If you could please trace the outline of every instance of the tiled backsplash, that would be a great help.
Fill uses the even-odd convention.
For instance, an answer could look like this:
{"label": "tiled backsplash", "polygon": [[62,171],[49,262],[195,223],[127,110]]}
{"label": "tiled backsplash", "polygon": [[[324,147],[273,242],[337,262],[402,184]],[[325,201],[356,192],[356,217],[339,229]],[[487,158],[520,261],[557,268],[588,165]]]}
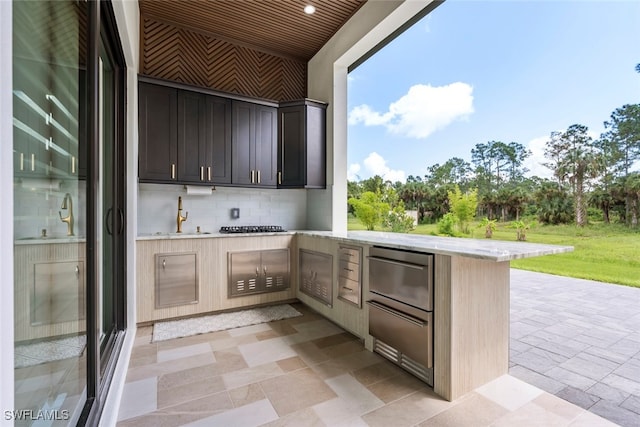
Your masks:
{"label": "tiled backsplash", "polygon": [[[183,214],[188,211],[188,219],[181,225],[184,233],[196,232],[196,227],[200,226],[202,232],[216,232],[221,226],[240,225],[279,225],[288,230],[306,229],[307,195],[306,190],[261,189],[226,187],[218,187],[209,195],[188,195],[183,185],[161,184],[138,184],[138,234],[145,234],[175,232],[178,203],[178,197],[182,196]],[[240,208],[240,219],[231,219],[231,208]]]}
{"label": "tiled backsplash", "polygon": [[85,201],[86,187],[86,182],[82,181],[46,180],[47,179],[33,180],[23,179],[14,183],[14,239],[34,238],[40,236],[44,229],[48,237],[64,237],[67,233],[67,224],[60,220],[59,211],[64,216],[68,215],[68,210],[62,210],[61,206],[66,193],[70,194],[72,198],[74,221],[74,234],[79,237],[85,237],[86,223],[85,215],[86,205]]}

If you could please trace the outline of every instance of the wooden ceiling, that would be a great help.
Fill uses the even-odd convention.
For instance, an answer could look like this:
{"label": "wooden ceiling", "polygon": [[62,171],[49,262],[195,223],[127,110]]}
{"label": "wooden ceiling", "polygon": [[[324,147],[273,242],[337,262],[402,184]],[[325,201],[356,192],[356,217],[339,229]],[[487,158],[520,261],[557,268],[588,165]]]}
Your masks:
{"label": "wooden ceiling", "polygon": [[[271,54],[307,62],[367,0],[182,0],[140,0],[140,11],[143,16],[211,35],[234,44],[253,48]],[[316,7],[316,12],[311,15],[305,14],[303,10],[308,3]]]}

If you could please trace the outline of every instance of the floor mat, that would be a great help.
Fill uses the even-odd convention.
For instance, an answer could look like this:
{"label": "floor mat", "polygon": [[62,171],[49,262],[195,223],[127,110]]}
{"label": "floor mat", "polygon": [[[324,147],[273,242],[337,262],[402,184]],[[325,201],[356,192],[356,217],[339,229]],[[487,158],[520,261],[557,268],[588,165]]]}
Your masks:
{"label": "floor mat", "polygon": [[172,321],[159,322],[154,324],[152,342],[161,341],[211,332],[225,330],[294,317],[301,316],[302,314],[289,305],[285,304],[276,306],[262,307],[234,312],[217,314]]}
{"label": "floor mat", "polygon": [[19,344],[15,346],[14,359],[15,368],[21,368],[58,360],[80,357],[84,350],[86,342],[86,335],[81,335],[28,344]]}

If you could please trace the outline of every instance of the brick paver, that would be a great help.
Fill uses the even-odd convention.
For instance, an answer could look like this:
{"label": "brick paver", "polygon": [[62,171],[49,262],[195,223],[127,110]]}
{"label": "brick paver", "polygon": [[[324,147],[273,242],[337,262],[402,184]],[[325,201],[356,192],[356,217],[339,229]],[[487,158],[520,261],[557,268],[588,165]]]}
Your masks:
{"label": "brick paver", "polygon": [[558,396],[622,426],[640,427],[640,288],[636,288],[512,269],[511,274],[511,319],[510,374],[544,390]]}

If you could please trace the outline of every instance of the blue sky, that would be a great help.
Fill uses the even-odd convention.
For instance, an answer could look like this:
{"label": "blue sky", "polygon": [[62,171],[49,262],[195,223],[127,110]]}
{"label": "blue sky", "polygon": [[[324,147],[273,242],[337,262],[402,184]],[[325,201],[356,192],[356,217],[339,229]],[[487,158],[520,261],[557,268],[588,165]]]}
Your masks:
{"label": "blue sky", "polygon": [[550,176],[549,170],[542,166],[544,143],[552,131],[564,130],[575,122],[587,126],[596,138],[604,129],[603,123],[615,109],[629,103],[640,103],[640,75],[633,70],[640,61],[640,1],[468,1],[448,0],[348,75],[348,153],[349,179],[364,179],[377,174],[393,181],[403,180],[409,175],[425,175],[429,166],[456,157],[471,161],[471,150],[476,144],[491,141],[518,142],[530,148],[534,154],[527,164],[533,175]]}

